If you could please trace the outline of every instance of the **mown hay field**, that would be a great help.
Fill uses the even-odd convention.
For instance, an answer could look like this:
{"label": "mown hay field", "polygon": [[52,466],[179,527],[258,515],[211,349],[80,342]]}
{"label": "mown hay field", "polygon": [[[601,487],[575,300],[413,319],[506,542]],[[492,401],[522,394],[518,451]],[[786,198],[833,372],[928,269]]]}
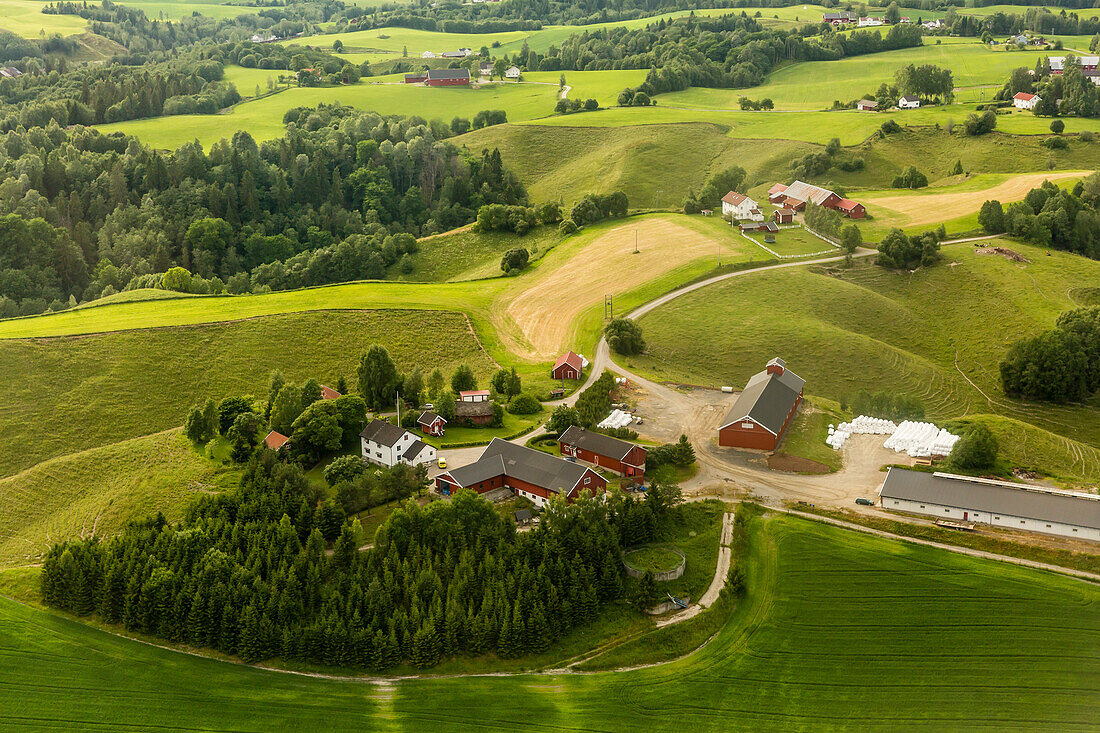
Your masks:
{"label": "mown hay field", "polygon": [[864,261],[849,269],[795,269],[738,277],[673,300],[640,319],[648,345],[648,356],[633,359],[634,366],[657,378],[702,385],[744,384],[771,356],[783,356],[795,372],[807,379],[806,392],[834,400],[851,399],[861,389],[904,393],[920,398],[932,420],[993,414],[1005,419],[993,425],[1004,437],[1001,450],[1014,465],[1035,466],[1071,482],[1100,483],[1100,415],[1095,404],[1060,406],[1011,400],[1000,391],[998,364],[1012,343],[1052,327],[1059,314],[1078,305],[1071,294],[1100,278],[1100,264],[1072,254],[1053,252],[1015,242],[993,240],[1025,255],[1031,264],[1016,263],[1000,256],[976,254],[971,244],[945,246],[943,264],[913,272],[890,272]]}
{"label": "mown hay field", "polygon": [[[1100,637],[1099,592],[1094,585],[1050,574],[850,532],[796,518],[779,516],[756,520],[746,561],[747,595],[734,606],[717,606],[721,629],[706,646],[685,658],[650,668],[588,675],[565,674],[402,680],[382,684],[287,675],[174,652],[126,640],[8,600],[0,600],[0,683],[12,693],[0,697],[0,718],[41,727],[169,727],[232,730],[287,728],[454,731],[521,728],[535,718],[544,730],[632,730],[673,725],[698,730],[786,730],[834,725],[869,730],[938,730],[976,727],[1021,730],[1084,729],[1100,716],[1099,661],[1094,641]],[[634,662],[653,657],[652,633],[631,647]],[[874,705],[874,689],[890,703]]]}

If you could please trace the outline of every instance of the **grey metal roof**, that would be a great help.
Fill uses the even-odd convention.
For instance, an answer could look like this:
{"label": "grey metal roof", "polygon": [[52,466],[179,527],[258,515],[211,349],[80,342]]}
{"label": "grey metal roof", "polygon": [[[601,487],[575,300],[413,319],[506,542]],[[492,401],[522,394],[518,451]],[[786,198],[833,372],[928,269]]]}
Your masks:
{"label": "grey metal roof", "polygon": [[428,80],[443,79],[470,79],[469,69],[434,69],[426,71]]}
{"label": "grey metal roof", "polygon": [[[806,381],[784,367],[782,374],[773,374],[765,370],[758,373],[752,377],[727,414],[721,428],[743,419],[751,418],[777,436],[802,390]],[[774,360],[768,363],[777,363],[782,367],[782,360]]]}
{"label": "grey metal roof", "polygon": [[625,458],[635,446],[635,444],[577,426],[570,426],[560,437],[558,441],[574,445],[601,455],[619,460]]}
{"label": "grey metal roof", "polygon": [[568,493],[590,469],[540,451],[508,442],[495,437],[476,462],[448,472],[454,482],[463,488],[502,474],[557,493]]}
{"label": "grey metal roof", "polygon": [[437,414],[431,411],[425,411],[418,417],[418,424],[427,425],[431,425],[436,419],[443,419],[444,423],[448,422]]}
{"label": "grey metal roof", "polygon": [[417,439],[409,446],[402,456],[403,460],[410,461],[415,459],[426,445],[423,441]]}
{"label": "grey metal roof", "polygon": [[880,493],[882,497],[924,502],[945,506],[1089,528],[1100,529],[1100,496],[1084,495],[1015,483],[960,476],[940,472],[932,473],[890,467]]}
{"label": "grey metal roof", "polygon": [[401,438],[405,434],[405,430],[386,421],[378,419],[373,419],[364,429],[361,433],[361,437],[387,447],[393,447]]}

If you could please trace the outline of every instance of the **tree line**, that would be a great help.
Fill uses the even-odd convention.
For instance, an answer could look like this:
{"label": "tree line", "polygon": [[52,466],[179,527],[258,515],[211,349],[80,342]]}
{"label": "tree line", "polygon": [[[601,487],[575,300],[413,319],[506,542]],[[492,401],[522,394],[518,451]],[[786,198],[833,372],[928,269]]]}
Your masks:
{"label": "tree line", "polygon": [[495,150],[472,155],[445,140],[453,133],[442,121],[381,116],[344,107],[324,106],[287,112],[288,129],[282,138],[258,144],[244,130],[206,150],[192,142],[164,154],[121,134],[106,135],[81,127],[63,131],[57,124],[8,133],[0,143],[0,217],[9,217],[2,233],[14,243],[0,252],[0,314],[9,315],[13,303],[24,314],[62,308],[128,288],[158,286],[168,270],[178,265],[194,275],[199,292],[248,292],[386,276],[386,271],[416,249],[415,237],[472,223],[480,206],[491,203],[526,204],[526,192]]}
{"label": "tree line", "polygon": [[1006,233],[1037,245],[1075,253],[1094,259],[1100,259],[1100,214],[1096,209],[1100,196],[1100,174],[1094,172],[1077,183],[1068,191],[1049,181],[1028,192],[1024,199],[1008,205],[1007,210],[997,199],[984,202],[979,212],[978,221],[985,231],[993,234]]}
{"label": "tree line", "polygon": [[[465,490],[422,509],[413,501],[394,511],[376,532],[373,546],[360,551],[362,527],[345,519],[338,506],[322,501],[299,467],[265,451],[252,460],[237,490],[199,498],[177,525],[158,516],[130,524],[121,535],[107,540],[93,538],[54,545],[45,558],[42,574],[43,598],[52,606],[176,642],[211,648],[253,662],[271,658],[385,671],[403,662],[428,668],[447,656],[493,654],[505,658],[541,651],[574,628],[590,623],[605,606],[622,597],[625,577],[619,558],[621,546],[651,540],[676,509],[678,490],[655,486],[642,501],[618,493],[601,502],[585,497],[570,505],[553,501],[534,530],[522,534],[488,502]],[[333,538],[331,555],[326,554],[326,536]]]}
{"label": "tree line", "polygon": [[1100,389],[1100,306],[1066,311],[1058,319],[1055,327],[1037,336],[1020,341],[1011,347],[1000,365],[1002,387],[1008,396],[1055,402],[1084,402]]}

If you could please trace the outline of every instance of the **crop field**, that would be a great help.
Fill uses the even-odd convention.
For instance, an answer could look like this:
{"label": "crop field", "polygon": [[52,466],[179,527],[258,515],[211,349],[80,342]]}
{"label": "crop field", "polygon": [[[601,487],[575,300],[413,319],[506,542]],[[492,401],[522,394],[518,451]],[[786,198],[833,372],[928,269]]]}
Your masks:
{"label": "crop field", "polygon": [[[424,729],[440,730],[515,729],[536,718],[545,730],[621,730],[673,725],[699,730],[786,730],[817,727],[824,721],[865,729],[939,730],[972,727],[1035,730],[1086,728],[1100,716],[1100,694],[1094,685],[1100,666],[1092,641],[1100,636],[1099,591],[1093,585],[1053,575],[855,533],[791,517],[756,519],[746,563],[747,595],[731,611],[720,607],[722,628],[709,644],[684,659],[650,668],[580,676],[568,674],[402,680],[379,685],[351,680],[288,675],[179,653],[127,640],[6,599],[0,601],[0,684],[12,693],[0,697],[0,719],[43,727],[165,727],[234,730],[305,728],[373,730]],[[882,688],[889,680],[889,704],[875,704],[868,691]],[[65,695],[57,694],[58,680],[65,680]]]}
{"label": "crop field", "polygon": [[36,38],[55,34],[68,35],[84,32],[88,22],[79,16],[69,15],[43,14],[40,10],[48,3],[40,0],[0,0],[0,29],[27,38]]}
{"label": "crop field", "polygon": [[[988,175],[975,177],[962,184],[900,192],[869,192],[861,200],[868,208],[868,212],[894,226],[921,227],[933,227],[941,221],[976,214],[986,200],[995,199],[1005,204],[1023,199],[1030,190],[1038,187],[1046,180],[1068,186],[1088,173],[1084,172],[1059,172],[1034,173],[1005,177]],[[990,178],[1005,178],[999,182],[986,184]]]}
{"label": "crop field", "polygon": [[67,455],[42,462],[27,470],[0,480],[0,567],[36,561],[55,542],[91,535],[110,536],[123,528],[128,521],[162,512],[171,522],[180,519],[188,502],[199,494],[222,490],[237,483],[239,472],[224,468],[199,454],[177,428],[172,430]]}
{"label": "crop field", "polygon": [[[448,374],[460,363],[468,362],[482,380],[488,377],[494,363],[478,346],[462,314],[437,311],[368,310],[291,314],[196,326],[127,331],[83,337],[0,341],[0,371],[8,375],[7,395],[0,405],[0,441],[21,448],[0,453],[0,476],[10,475],[43,460],[157,432],[183,424],[188,409],[196,403],[233,394],[251,394],[265,400],[269,374],[279,368],[290,381],[300,382],[310,377],[333,386],[340,375],[354,384],[360,355],[372,343],[384,344],[403,371],[419,366],[427,373],[438,366]],[[156,302],[151,305],[189,304],[193,299]],[[83,312],[95,318],[95,308]]]}
{"label": "crop field", "polygon": [[[121,132],[132,135],[157,148],[172,149],[196,139],[207,147],[241,129],[246,130],[258,141],[279,137],[284,133],[283,116],[290,108],[336,102],[383,114],[417,115],[449,120],[457,115],[471,120],[481,110],[500,109],[506,112],[510,121],[520,121],[553,115],[558,93],[559,71],[528,74],[525,82],[487,84],[477,88],[435,88],[402,84],[403,75],[369,77],[352,86],[302,88],[294,87],[257,100],[242,102],[225,115],[180,115],[170,118],[151,118],[98,126],[102,133]],[[646,71],[622,71],[567,72],[567,82],[574,89],[569,94],[582,99],[592,97],[604,104],[613,104],[621,88],[641,83]],[[278,71],[248,70],[248,75],[233,71],[230,79],[240,79],[243,85],[239,90],[244,95],[254,94],[256,83],[265,91],[268,75],[277,79]],[[595,113],[589,112],[569,115],[570,120]]]}
{"label": "crop field", "polygon": [[633,364],[657,378],[702,385],[743,384],[770,356],[783,355],[796,373],[807,379],[806,393],[839,401],[874,383],[876,389],[918,396],[932,419],[995,414],[1011,422],[998,422],[1003,435],[1014,434],[1016,439],[1002,441],[1002,449],[1013,465],[1035,466],[1037,456],[1044,456],[1040,468],[1068,482],[1100,482],[1100,414],[1095,405],[1057,406],[1011,400],[1001,394],[997,365],[1012,342],[1050,328],[1060,313],[1078,305],[1070,295],[1100,278],[1100,262],[1007,241],[1002,243],[1029,258],[1030,264],[1017,263],[995,255],[977,254],[973,245],[948,245],[941,265],[909,273],[891,273],[868,263],[826,272],[800,269],[743,276],[679,298],[641,318],[649,354]]}
{"label": "crop field", "polygon": [[602,301],[606,294],[619,295],[648,280],[656,278],[695,260],[715,256],[720,249],[729,257],[745,253],[733,240],[701,235],[699,229],[686,225],[691,219],[663,216],[632,220],[608,230],[578,252],[568,248],[555,249],[546,259],[555,263],[532,278],[521,291],[503,296],[509,303],[499,308],[519,329],[523,338],[509,344],[510,350],[528,359],[551,359],[568,340],[576,319],[585,310]]}

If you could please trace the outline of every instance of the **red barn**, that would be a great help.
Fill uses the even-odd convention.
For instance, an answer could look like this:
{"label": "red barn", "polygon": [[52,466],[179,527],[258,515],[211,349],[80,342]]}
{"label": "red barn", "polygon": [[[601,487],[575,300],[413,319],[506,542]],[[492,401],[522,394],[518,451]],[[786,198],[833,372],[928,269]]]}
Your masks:
{"label": "red barn", "polygon": [[808,203],[811,202],[817,205],[839,211],[850,218],[865,218],[866,213],[862,204],[843,198],[830,190],[797,180],[788,186],[781,184],[775,184],[769,191],[769,201],[774,205],[795,211],[803,211]]}
{"label": "red barn", "polygon": [[775,450],[802,400],[804,380],[788,370],[783,359],[775,358],[768,362],[766,369],[752,377],[719,428],[719,445],[723,446],[769,450]]}
{"label": "red barn", "polygon": [[643,482],[645,469],[646,449],[633,443],[571,425],[559,438],[559,445],[562,456],[571,456],[581,461],[614,471],[623,477],[630,478],[637,483]]}
{"label": "red barn", "polygon": [[424,411],[418,418],[417,423],[420,429],[424,434],[438,437],[444,435],[447,421],[439,415],[430,411]]}
{"label": "red barn", "polygon": [[493,419],[493,404],[488,390],[461,391],[455,406],[455,416],[459,423],[483,426],[491,423]]}
{"label": "red barn", "polygon": [[427,81],[428,78],[427,71],[418,71],[420,72],[406,73],[404,76],[404,83],[409,84],[423,83]]}
{"label": "red barn", "polygon": [[530,448],[494,438],[476,462],[443,473],[436,477],[436,487],[441,494],[448,495],[461,488],[471,489],[480,494],[499,488],[510,488],[514,494],[528,499],[538,506],[544,506],[553,495],[561,495],[571,502],[583,491],[588,490],[595,494],[605,490],[607,481],[592,469]]}
{"label": "red barn", "polygon": [[849,218],[858,219],[865,218],[866,214],[865,207],[860,203],[847,199],[841,199],[835,208]]}
{"label": "red barn", "polygon": [[470,74],[468,69],[434,69],[427,71],[425,83],[429,86],[437,87],[440,86],[449,86],[470,85]]}
{"label": "red barn", "polygon": [[336,399],[342,396],[342,394],[334,389],[330,388],[325,385],[321,385],[321,395],[324,400]]}
{"label": "red barn", "polygon": [[571,379],[575,380],[581,378],[583,369],[586,365],[585,359],[581,356],[572,351],[569,351],[558,358],[552,370],[552,378],[558,380]]}

